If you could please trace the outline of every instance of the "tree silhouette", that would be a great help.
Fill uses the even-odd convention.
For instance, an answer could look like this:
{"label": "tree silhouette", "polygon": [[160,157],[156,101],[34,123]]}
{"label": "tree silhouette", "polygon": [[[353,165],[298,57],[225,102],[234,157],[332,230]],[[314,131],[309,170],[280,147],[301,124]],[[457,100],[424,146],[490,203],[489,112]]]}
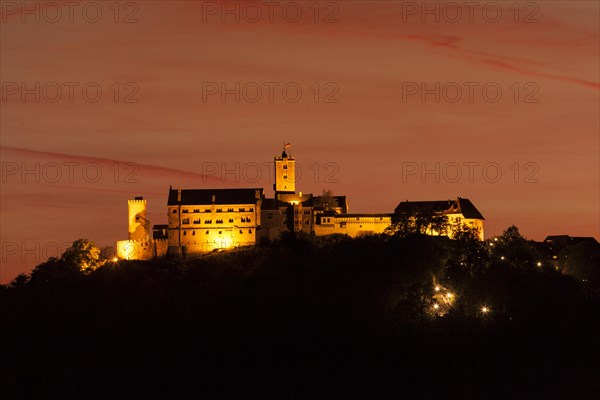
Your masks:
{"label": "tree silhouette", "polygon": [[100,259],[101,251],[95,243],[86,239],[78,239],[73,242],[71,246],[65,251],[61,257],[62,260],[72,265],[80,267],[79,268],[81,272],[88,273],[98,268],[101,264]]}
{"label": "tree silhouette", "polygon": [[520,268],[535,268],[542,257],[537,250],[524,236],[520,234],[519,230],[516,226],[512,225],[505,230],[500,236],[490,239],[489,242],[490,253],[493,262]]}
{"label": "tree silhouette", "polygon": [[402,237],[406,237],[412,235],[423,235],[435,233],[438,235],[444,235],[448,232],[449,226],[449,222],[447,216],[440,214],[435,214],[418,212],[414,214],[402,213],[393,214],[392,219],[392,224],[384,231],[388,234]]}

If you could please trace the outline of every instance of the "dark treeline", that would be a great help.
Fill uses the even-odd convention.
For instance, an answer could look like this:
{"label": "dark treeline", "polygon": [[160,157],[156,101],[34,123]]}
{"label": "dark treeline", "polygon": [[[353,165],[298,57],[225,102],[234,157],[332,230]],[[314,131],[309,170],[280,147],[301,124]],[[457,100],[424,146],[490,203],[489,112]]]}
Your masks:
{"label": "dark treeline", "polygon": [[344,236],[312,237],[289,234],[262,247],[189,259],[101,262],[94,251],[80,243],[58,259],[51,259],[0,289],[2,361],[1,397],[5,399],[22,398],[103,398],[315,398],[432,398],[438,395],[452,398],[553,399],[600,398],[599,346],[600,306],[597,283],[551,268],[531,244],[513,226],[494,240],[479,242],[468,230],[458,234],[456,240],[422,235],[376,235],[352,239]]}

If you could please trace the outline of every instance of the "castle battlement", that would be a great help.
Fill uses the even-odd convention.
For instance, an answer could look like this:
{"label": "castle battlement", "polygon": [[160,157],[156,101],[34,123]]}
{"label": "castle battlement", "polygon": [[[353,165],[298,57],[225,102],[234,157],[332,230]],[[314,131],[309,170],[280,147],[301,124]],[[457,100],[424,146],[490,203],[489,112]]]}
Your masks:
{"label": "castle battlement", "polygon": [[130,199],[129,198],[128,203],[139,204],[146,204],[147,202],[147,200],[143,199]]}

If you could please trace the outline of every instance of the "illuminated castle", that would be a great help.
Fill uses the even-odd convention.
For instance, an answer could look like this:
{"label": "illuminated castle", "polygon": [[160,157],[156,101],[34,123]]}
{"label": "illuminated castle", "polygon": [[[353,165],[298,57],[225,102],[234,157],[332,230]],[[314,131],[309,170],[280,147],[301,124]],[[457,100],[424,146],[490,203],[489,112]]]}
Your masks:
{"label": "illuminated castle", "polygon": [[282,232],[291,231],[317,235],[344,234],[355,237],[360,235],[382,233],[390,226],[395,215],[445,215],[451,228],[446,232],[427,230],[427,234],[452,236],[453,228],[464,225],[477,229],[483,241],[483,217],[469,200],[461,198],[445,201],[401,202],[392,213],[348,213],[347,196],[334,196],[328,191],[319,196],[295,191],[295,159],[285,151],[289,145],[285,145],[281,156],[274,158],[275,181],[273,198],[266,198],[262,188],[232,189],[169,189],[167,204],[167,225],[155,225],[150,232],[150,222],[146,218],[146,201],[141,196],[128,201],[128,220],[129,240],[117,241],[117,256],[122,259],[136,259],[145,260],[164,255],[199,255],[217,251],[255,245],[261,242],[276,239]]}

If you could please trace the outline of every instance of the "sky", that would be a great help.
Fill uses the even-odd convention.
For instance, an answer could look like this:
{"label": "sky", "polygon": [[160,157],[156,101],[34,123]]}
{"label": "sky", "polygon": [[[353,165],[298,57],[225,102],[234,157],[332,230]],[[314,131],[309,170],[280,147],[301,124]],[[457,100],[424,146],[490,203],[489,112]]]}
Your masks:
{"label": "sky", "polygon": [[168,188],[262,187],[272,196],[272,158],[281,153],[282,144],[288,141],[299,168],[297,191],[319,194],[326,189],[348,197],[350,212],[392,212],[400,201],[453,199],[459,196],[470,199],[485,217],[485,237],[497,235],[514,223],[528,239],[539,240],[553,234],[600,237],[600,76],[599,3],[594,1],[462,2],[353,1],[239,2],[223,1],[39,2],[2,1],[0,29],[0,150],[2,173],[0,200],[1,282],[5,283],[51,256],[59,255],[77,238],[88,238],[105,247],[127,237],[127,199],[142,195],[148,202],[148,216],[153,224],[165,223]]}

